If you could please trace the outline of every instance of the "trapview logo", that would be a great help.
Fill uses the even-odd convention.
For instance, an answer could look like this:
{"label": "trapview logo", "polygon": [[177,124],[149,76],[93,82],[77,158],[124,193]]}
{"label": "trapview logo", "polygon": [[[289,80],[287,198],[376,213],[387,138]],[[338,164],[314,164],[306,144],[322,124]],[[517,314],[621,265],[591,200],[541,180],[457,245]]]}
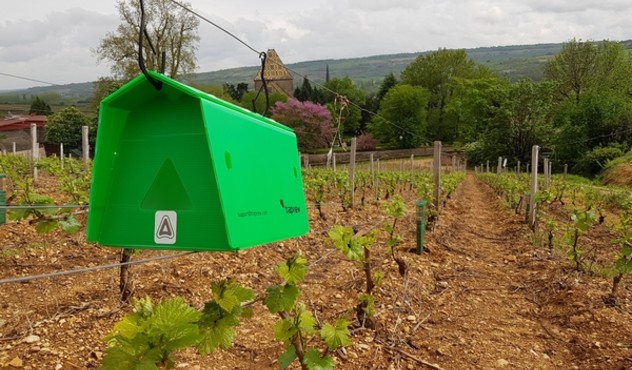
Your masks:
{"label": "trapview logo", "polygon": [[285,209],[286,213],[291,214],[289,215],[296,214],[297,214],[301,212],[301,208],[297,206],[286,206],[283,200],[284,199],[280,199],[280,205]]}

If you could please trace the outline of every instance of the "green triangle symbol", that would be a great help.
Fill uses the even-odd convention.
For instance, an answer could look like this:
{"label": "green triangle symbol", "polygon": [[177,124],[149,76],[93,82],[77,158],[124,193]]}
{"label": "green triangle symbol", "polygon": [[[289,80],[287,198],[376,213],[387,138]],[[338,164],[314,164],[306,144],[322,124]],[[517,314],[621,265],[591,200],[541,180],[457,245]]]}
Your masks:
{"label": "green triangle symbol", "polygon": [[141,205],[142,209],[163,210],[178,210],[191,209],[192,205],[185,188],[181,180],[171,159],[166,159],[159,171],[153,183],[149,189]]}

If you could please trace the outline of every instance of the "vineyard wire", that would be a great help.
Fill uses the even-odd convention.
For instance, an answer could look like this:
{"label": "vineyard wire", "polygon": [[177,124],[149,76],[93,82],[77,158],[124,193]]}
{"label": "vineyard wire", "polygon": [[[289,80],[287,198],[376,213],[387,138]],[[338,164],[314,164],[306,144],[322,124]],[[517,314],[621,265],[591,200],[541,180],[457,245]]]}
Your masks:
{"label": "vineyard wire", "polygon": [[[127,265],[138,265],[156,261],[172,259],[201,252],[201,251],[191,251],[173,255],[165,255],[120,263],[116,263],[69,270],[59,271],[36,275],[31,275],[19,277],[0,279],[0,285],[12,283],[31,282],[30,281],[57,277],[101,270],[121,267]],[[383,219],[375,223],[367,223],[354,225],[351,227],[360,227],[368,225],[378,226],[385,219]],[[327,233],[331,228],[318,231],[310,231],[309,234],[320,234]],[[332,252],[330,251],[329,253],[321,257],[312,264],[314,264],[323,259]]]}
{"label": "vineyard wire", "polygon": [[0,210],[5,209],[9,210],[14,209],[70,209],[82,209],[89,208],[89,205],[52,205],[48,204],[44,205],[35,205],[26,204],[22,205],[0,205]]}
{"label": "vineyard wire", "polygon": [[120,263],[109,264],[77,269],[60,271],[37,275],[32,275],[20,277],[1,279],[0,284],[27,282],[34,280],[36,280],[57,277],[67,275],[71,275],[100,270],[121,267],[127,265],[143,264],[156,261],[171,259],[197,253],[197,251],[193,251],[189,252],[186,252],[174,255],[166,255],[138,260],[131,261]]}

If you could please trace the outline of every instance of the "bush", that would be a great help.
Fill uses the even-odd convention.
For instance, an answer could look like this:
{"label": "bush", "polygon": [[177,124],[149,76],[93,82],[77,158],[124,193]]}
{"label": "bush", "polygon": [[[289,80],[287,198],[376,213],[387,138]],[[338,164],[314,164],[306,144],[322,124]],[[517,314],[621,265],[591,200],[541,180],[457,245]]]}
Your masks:
{"label": "bush", "polygon": [[68,107],[61,111],[53,114],[49,116],[45,127],[46,139],[47,143],[56,144],[63,143],[69,149],[76,149],[81,148],[82,132],[82,126],[89,126],[92,133],[94,130],[94,124],[87,116],[74,107]]}
{"label": "bush", "polygon": [[608,162],[625,154],[621,148],[614,146],[608,146],[606,147],[597,147],[586,153],[584,155],[573,168],[573,172],[576,174],[591,178],[595,176],[607,166]]}
{"label": "bush", "polygon": [[297,137],[299,150],[321,148],[329,146],[334,136],[334,130],[332,126],[332,117],[327,108],[321,105],[307,101],[301,102],[295,99],[290,99],[286,102],[277,102],[275,106],[272,110],[272,119],[293,129]]}
{"label": "bush", "polygon": [[378,141],[370,134],[363,134],[358,137],[356,142],[357,148],[357,150],[361,151],[365,151],[374,150],[377,148]]}

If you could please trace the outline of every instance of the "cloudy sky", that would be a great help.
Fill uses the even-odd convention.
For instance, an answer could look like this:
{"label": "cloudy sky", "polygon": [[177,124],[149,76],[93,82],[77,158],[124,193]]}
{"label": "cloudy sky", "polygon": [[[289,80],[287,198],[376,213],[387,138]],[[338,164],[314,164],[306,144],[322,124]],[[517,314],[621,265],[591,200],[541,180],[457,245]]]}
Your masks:
{"label": "cloudy sky", "polygon": [[[233,0],[225,1],[187,0],[194,10],[237,35],[258,50],[275,48],[285,63],[321,59],[358,57],[382,54],[434,50],[441,47],[456,48],[561,42],[574,38],[585,40],[619,40],[632,39],[632,7],[629,0],[327,0],[296,1],[276,0],[259,1]],[[10,74],[58,84],[92,81],[109,73],[108,64],[98,64],[92,52],[108,31],[113,31],[120,22],[116,9],[116,0],[20,0],[3,2],[0,17],[0,90],[22,88],[44,84],[3,76]],[[199,72],[259,64],[257,55],[209,24],[202,21],[199,28],[201,40],[198,54]]]}

